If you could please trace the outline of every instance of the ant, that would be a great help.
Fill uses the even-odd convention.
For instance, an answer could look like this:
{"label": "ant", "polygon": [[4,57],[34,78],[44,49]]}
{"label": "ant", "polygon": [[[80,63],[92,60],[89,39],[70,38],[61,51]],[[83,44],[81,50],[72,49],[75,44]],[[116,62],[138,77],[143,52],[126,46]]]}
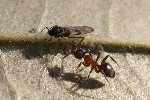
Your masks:
{"label": "ant", "polygon": [[71,52],[62,58],[65,58],[70,54],[72,53],[73,54],[75,58],[80,59],[82,59],[83,57],[84,61],[85,62],[80,62],[77,67],[76,72],[81,65],[82,64],[86,67],[91,67],[91,69],[87,77],[88,80],[90,76],[90,75],[94,69],[96,73],[97,73],[101,72],[104,76],[108,83],[110,82],[108,81],[107,77],[114,78],[115,76],[115,72],[112,66],[108,63],[106,61],[108,58],[109,57],[119,66],[115,60],[114,59],[114,58],[109,55],[106,56],[101,62],[101,64],[98,64],[97,62],[100,57],[101,51],[99,51],[97,56],[96,60],[93,60],[91,53],[89,49],[88,50],[81,48],[76,48],[75,50],[71,50]]}
{"label": "ant", "polygon": [[48,33],[51,37],[49,41],[51,41],[52,37],[52,36],[56,38],[68,37],[69,38],[82,38],[80,42],[78,43],[81,43],[84,39],[84,37],[77,37],[74,35],[79,35],[93,32],[95,30],[93,28],[86,26],[80,26],[66,27],[61,27],[57,25],[53,26],[51,28],[45,27],[40,33],[46,28],[48,30],[47,34]]}

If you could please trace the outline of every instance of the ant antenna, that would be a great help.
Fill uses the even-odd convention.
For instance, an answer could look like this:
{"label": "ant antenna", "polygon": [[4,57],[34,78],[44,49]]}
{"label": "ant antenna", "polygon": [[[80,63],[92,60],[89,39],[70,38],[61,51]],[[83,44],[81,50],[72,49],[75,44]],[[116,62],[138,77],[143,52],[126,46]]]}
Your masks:
{"label": "ant antenna", "polygon": [[101,53],[100,49],[99,51],[96,59],[97,62],[100,57]]}

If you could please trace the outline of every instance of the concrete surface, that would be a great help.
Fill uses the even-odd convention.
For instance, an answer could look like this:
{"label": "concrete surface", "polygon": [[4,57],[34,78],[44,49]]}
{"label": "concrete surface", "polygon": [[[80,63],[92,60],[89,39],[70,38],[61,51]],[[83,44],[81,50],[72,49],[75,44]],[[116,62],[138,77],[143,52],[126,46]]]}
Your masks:
{"label": "concrete surface", "polygon": [[[115,63],[108,59],[108,62],[112,64],[116,72],[116,76],[114,79],[108,78],[111,84],[108,83],[103,76],[103,75],[93,72],[89,81],[86,81],[85,78],[89,71],[88,68],[77,74],[72,73],[80,61],[76,59],[70,54],[66,59],[62,60],[62,57],[65,53],[65,48],[58,45],[50,47],[39,44],[19,45],[11,44],[4,44],[0,46],[0,57],[1,55],[0,64],[0,77],[1,75],[0,84],[0,99],[3,100],[19,100],[82,100],[95,100],[93,99],[104,100],[150,100],[150,55],[144,54],[137,54],[133,52],[131,53],[126,52],[122,53],[115,52],[115,53],[106,52],[104,51],[101,56],[98,62],[100,63],[102,59],[108,54],[109,54],[119,63],[119,68]],[[87,0],[89,1],[81,0],[80,1],[74,0],[47,0],[43,1],[39,0],[29,0],[23,1],[13,0],[7,0],[3,1],[0,1],[0,30],[5,34],[10,33],[14,33],[18,32],[23,34],[28,32],[32,27],[34,27],[40,30],[47,26],[50,27],[54,25],[67,26],[80,26],[84,25],[88,26],[93,27],[95,31],[90,34],[86,34],[84,41],[93,42],[95,43],[102,38],[112,39],[126,41],[131,41],[137,43],[149,44],[150,42],[149,26],[150,18],[149,7],[150,1],[146,0],[130,0],[126,1],[110,0]],[[60,75],[61,66],[64,66],[64,74]],[[95,52],[92,57],[96,57]]]}

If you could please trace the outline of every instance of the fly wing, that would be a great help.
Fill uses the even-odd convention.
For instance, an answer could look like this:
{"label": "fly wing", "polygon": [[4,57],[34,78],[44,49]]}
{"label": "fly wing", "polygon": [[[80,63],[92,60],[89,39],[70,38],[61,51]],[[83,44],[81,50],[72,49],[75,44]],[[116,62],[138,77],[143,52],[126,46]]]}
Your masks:
{"label": "fly wing", "polygon": [[77,35],[90,33],[94,31],[94,29],[90,27],[86,26],[75,26],[71,27],[67,27],[71,34],[73,35]]}

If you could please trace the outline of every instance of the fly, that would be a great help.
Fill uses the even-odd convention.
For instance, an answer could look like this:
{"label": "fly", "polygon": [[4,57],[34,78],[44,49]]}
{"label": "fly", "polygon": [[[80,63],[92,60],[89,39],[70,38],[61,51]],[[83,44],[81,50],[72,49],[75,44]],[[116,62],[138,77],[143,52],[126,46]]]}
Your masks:
{"label": "fly", "polygon": [[48,31],[47,34],[48,32],[49,36],[51,36],[50,40],[48,41],[51,41],[52,37],[59,38],[67,37],[70,38],[81,38],[81,42],[80,40],[79,45],[84,39],[84,37],[82,36],[78,36],[81,35],[93,32],[95,30],[93,28],[86,26],[79,26],[67,27],[63,27],[56,25],[54,26],[50,27],[52,28],[45,27],[40,33],[45,29],[49,30]]}

